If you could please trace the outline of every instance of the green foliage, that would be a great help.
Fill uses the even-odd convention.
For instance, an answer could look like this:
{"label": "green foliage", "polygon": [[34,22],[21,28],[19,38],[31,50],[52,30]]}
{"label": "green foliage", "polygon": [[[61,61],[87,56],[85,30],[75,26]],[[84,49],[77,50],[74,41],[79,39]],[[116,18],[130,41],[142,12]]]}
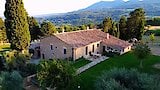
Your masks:
{"label": "green foliage", "polygon": [[37,73],[37,65],[35,64],[27,63],[29,64],[25,64],[24,67],[21,68],[20,71],[19,71],[22,76],[25,77],[32,75]]}
{"label": "green foliage", "polygon": [[29,27],[27,19],[27,14],[22,0],[6,0],[5,9],[5,10],[4,14],[6,19],[5,18],[5,23],[7,34],[7,39],[8,37],[10,44],[11,42],[11,49],[16,49],[14,50],[22,51],[28,49],[28,48],[30,44],[30,36]]}
{"label": "green foliage", "polygon": [[112,27],[112,22],[113,22],[111,18],[109,17],[107,18],[105,18],[103,22],[103,30],[104,32],[108,32]]}
{"label": "green foliage", "polygon": [[72,66],[65,62],[56,60],[52,60],[54,61],[43,61],[39,64],[38,69],[37,77],[41,87],[45,88],[49,87],[47,88],[56,88],[57,90],[61,89],[65,89],[64,88],[69,86],[73,79],[75,74],[75,71]]}
{"label": "green foliage", "polygon": [[0,75],[0,90],[23,90],[23,79],[19,73],[15,71],[11,72],[2,72]]}
{"label": "green foliage", "polygon": [[160,30],[148,30],[143,34],[147,35],[154,34],[156,36],[160,36]]}
{"label": "green foliage", "polygon": [[127,29],[128,33],[128,39],[137,38],[139,40],[141,40],[144,33],[145,18],[145,13],[143,9],[141,8],[139,8],[135,10],[130,13],[130,15],[127,20],[127,27],[128,31]]}
{"label": "green foliage", "polygon": [[23,54],[19,52],[14,50],[15,51],[6,52],[4,56],[6,60],[6,65],[7,63],[8,70],[19,70],[23,69],[28,59],[29,60],[30,59],[30,55],[26,54]]}
{"label": "green foliage", "polygon": [[160,18],[158,17],[159,18],[154,18],[150,20],[147,20],[146,23],[147,25],[158,26],[160,25]]}
{"label": "green foliage", "polygon": [[41,31],[43,36],[52,35],[55,33],[56,33],[56,29],[53,23],[45,21],[41,24]]}
{"label": "green foliage", "polygon": [[103,56],[104,55],[108,57],[112,57],[119,56],[121,54],[117,52],[110,52],[112,51],[106,52],[107,51],[103,52]]}
{"label": "green foliage", "polygon": [[127,22],[126,24],[127,20],[125,16],[122,16],[120,19],[119,24],[120,38],[121,39],[123,40],[127,40],[128,39],[127,34]]}
{"label": "green foliage", "polygon": [[150,41],[151,39],[152,43],[154,42],[155,38],[154,34],[151,34],[150,37]]}
{"label": "green foliage", "polygon": [[141,43],[138,43],[135,47],[134,51],[134,55],[140,60],[141,60],[140,65],[141,69],[143,66],[142,65],[142,61],[145,59],[149,56],[150,56],[151,52],[150,48],[145,44]]}
{"label": "green foliage", "polygon": [[112,24],[112,28],[108,31],[110,35],[112,35],[118,38],[119,38],[120,34],[119,29],[116,27],[118,26],[114,21]]}
{"label": "green foliage", "polygon": [[81,25],[80,28],[80,30],[86,30],[87,28],[87,26],[85,25]]}
{"label": "green foliage", "polygon": [[28,17],[28,21],[30,34],[31,36],[31,40],[35,40],[40,38],[39,37],[41,36],[41,33],[39,25],[37,21],[34,17]]}
{"label": "green foliage", "polygon": [[5,25],[1,17],[0,19],[0,42],[6,42],[7,41],[6,30]]}
{"label": "green foliage", "polygon": [[119,68],[114,68],[109,71],[105,71],[97,80],[95,84],[96,89],[99,90],[158,90],[160,87],[160,81],[159,83],[160,78],[159,76],[153,75],[149,75],[145,73],[139,73],[137,70],[133,69],[128,70],[128,69],[123,68],[117,69]]}
{"label": "green foliage", "polygon": [[5,60],[3,56],[0,55],[0,72],[6,70]]}
{"label": "green foliage", "polygon": [[95,28],[95,24],[94,23],[90,23],[87,25],[89,28],[90,29],[94,29]]}

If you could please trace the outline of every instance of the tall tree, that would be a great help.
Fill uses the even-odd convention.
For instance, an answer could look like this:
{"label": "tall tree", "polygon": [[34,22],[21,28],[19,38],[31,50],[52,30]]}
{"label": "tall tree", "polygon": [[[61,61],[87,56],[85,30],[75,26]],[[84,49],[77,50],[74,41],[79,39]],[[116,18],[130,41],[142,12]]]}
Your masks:
{"label": "tall tree", "polygon": [[128,39],[127,34],[127,22],[126,24],[127,20],[125,16],[122,16],[120,19],[119,24],[120,38],[120,39],[127,40]]}
{"label": "tall tree", "polygon": [[11,42],[11,48],[19,51],[27,50],[30,44],[30,36],[29,27],[27,19],[27,14],[22,0],[6,0],[5,9],[4,16],[5,14],[6,20],[5,18],[5,23],[7,34],[7,39],[8,37],[10,44]]}
{"label": "tall tree", "polygon": [[34,40],[39,39],[39,38],[41,34],[40,28],[38,23],[36,19],[33,17],[28,17],[28,21],[30,34],[31,36],[31,40]]}
{"label": "tall tree", "polygon": [[119,35],[119,29],[118,27],[117,29],[118,25],[115,21],[114,23],[113,21],[112,26],[108,31],[109,34],[114,36],[118,38],[119,38],[120,33]]}
{"label": "tall tree", "polygon": [[141,40],[144,32],[145,18],[145,13],[143,9],[141,8],[139,8],[131,12],[129,17],[127,21],[127,27],[128,31],[127,29],[128,33],[129,37],[130,35],[129,39],[134,38],[138,38],[136,39]]}
{"label": "tall tree", "polygon": [[54,24],[50,22],[44,21],[41,25],[41,31],[43,36],[52,35],[54,33],[56,33],[56,29]]}
{"label": "tall tree", "polygon": [[105,18],[103,22],[103,30],[104,32],[108,32],[112,27],[112,20],[109,16],[108,18]]}
{"label": "tall tree", "polygon": [[4,42],[7,41],[6,30],[5,25],[1,17],[0,19],[0,42]]}

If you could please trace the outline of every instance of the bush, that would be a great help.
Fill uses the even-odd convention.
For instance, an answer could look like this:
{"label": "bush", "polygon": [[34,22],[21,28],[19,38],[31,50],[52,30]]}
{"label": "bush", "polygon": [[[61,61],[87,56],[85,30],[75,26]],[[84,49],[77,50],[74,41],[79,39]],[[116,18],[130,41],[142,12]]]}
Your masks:
{"label": "bush", "polygon": [[128,70],[124,68],[120,68],[120,69],[115,68],[109,71],[104,72],[103,75],[98,78],[95,84],[96,89],[99,90],[159,90],[160,86],[160,81],[159,83],[160,78],[159,76],[153,75],[149,75],[144,73],[140,73],[136,70],[134,69]]}
{"label": "bush", "polygon": [[112,51],[106,52],[107,51],[103,52],[102,56],[103,55],[109,57],[113,57],[118,56],[121,54],[117,52],[110,52]]}
{"label": "bush", "polygon": [[17,51],[13,50],[14,51],[6,52],[4,55],[6,62],[7,65],[9,70],[11,71],[14,70],[19,70],[23,69],[26,64],[27,60],[31,59],[29,58],[31,57],[27,54],[23,54]]}
{"label": "bush", "polygon": [[23,90],[23,79],[19,73],[15,71],[11,72],[2,72],[0,76],[0,90]]}
{"label": "bush", "polygon": [[58,89],[56,90],[63,89],[69,86],[74,78],[75,72],[75,71],[72,66],[67,63],[60,60],[55,60],[51,61],[52,60],[48,61],[43,61],[39,64],[38,68],[37,77],[41,87],[44,88],[49,88],[56,89],[54,88]]}
{"label": "bush", "polygon": [[37,73],[37,66],[38,65],[29,63],[27,64],[21,69],[19,70],[21,71],[19,71],[22,76],[25,77],[32,75]]}

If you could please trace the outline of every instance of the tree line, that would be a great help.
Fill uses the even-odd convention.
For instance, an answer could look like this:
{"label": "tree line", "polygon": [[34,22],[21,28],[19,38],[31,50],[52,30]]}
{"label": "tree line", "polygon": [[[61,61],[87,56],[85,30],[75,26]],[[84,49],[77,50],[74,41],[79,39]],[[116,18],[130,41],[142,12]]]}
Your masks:
{"label": "tree line", "polygon": [[145,13],[143,9],[141,8],[139,8],[135,10],[130,13],[128,17],[124,16],[121,16],[120,20],[118,21],[120,22],[116,22],[114,21],[109,17],[104,19],[103,22],[103,31],[106,32],[110,33],[112,35],[124,40],[129,40],[133,38],[135,38],[139,40],[143,39],[142,38],[143,33],[144,34],[145,17]]}

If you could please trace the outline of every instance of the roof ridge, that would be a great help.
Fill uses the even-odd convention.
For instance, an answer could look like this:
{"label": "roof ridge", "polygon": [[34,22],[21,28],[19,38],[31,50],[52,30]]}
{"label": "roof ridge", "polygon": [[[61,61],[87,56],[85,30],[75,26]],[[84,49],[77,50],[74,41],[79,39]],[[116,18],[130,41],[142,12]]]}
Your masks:
{"label": "roof ridge", "polygon": [[57,35],[66,34],[79,32],[90,31],[96,30],[100,30],[101,32],[101,29],[91,29],[87,30],[80,30],[68,32],[58,33],[53,34],[56,36]]}

